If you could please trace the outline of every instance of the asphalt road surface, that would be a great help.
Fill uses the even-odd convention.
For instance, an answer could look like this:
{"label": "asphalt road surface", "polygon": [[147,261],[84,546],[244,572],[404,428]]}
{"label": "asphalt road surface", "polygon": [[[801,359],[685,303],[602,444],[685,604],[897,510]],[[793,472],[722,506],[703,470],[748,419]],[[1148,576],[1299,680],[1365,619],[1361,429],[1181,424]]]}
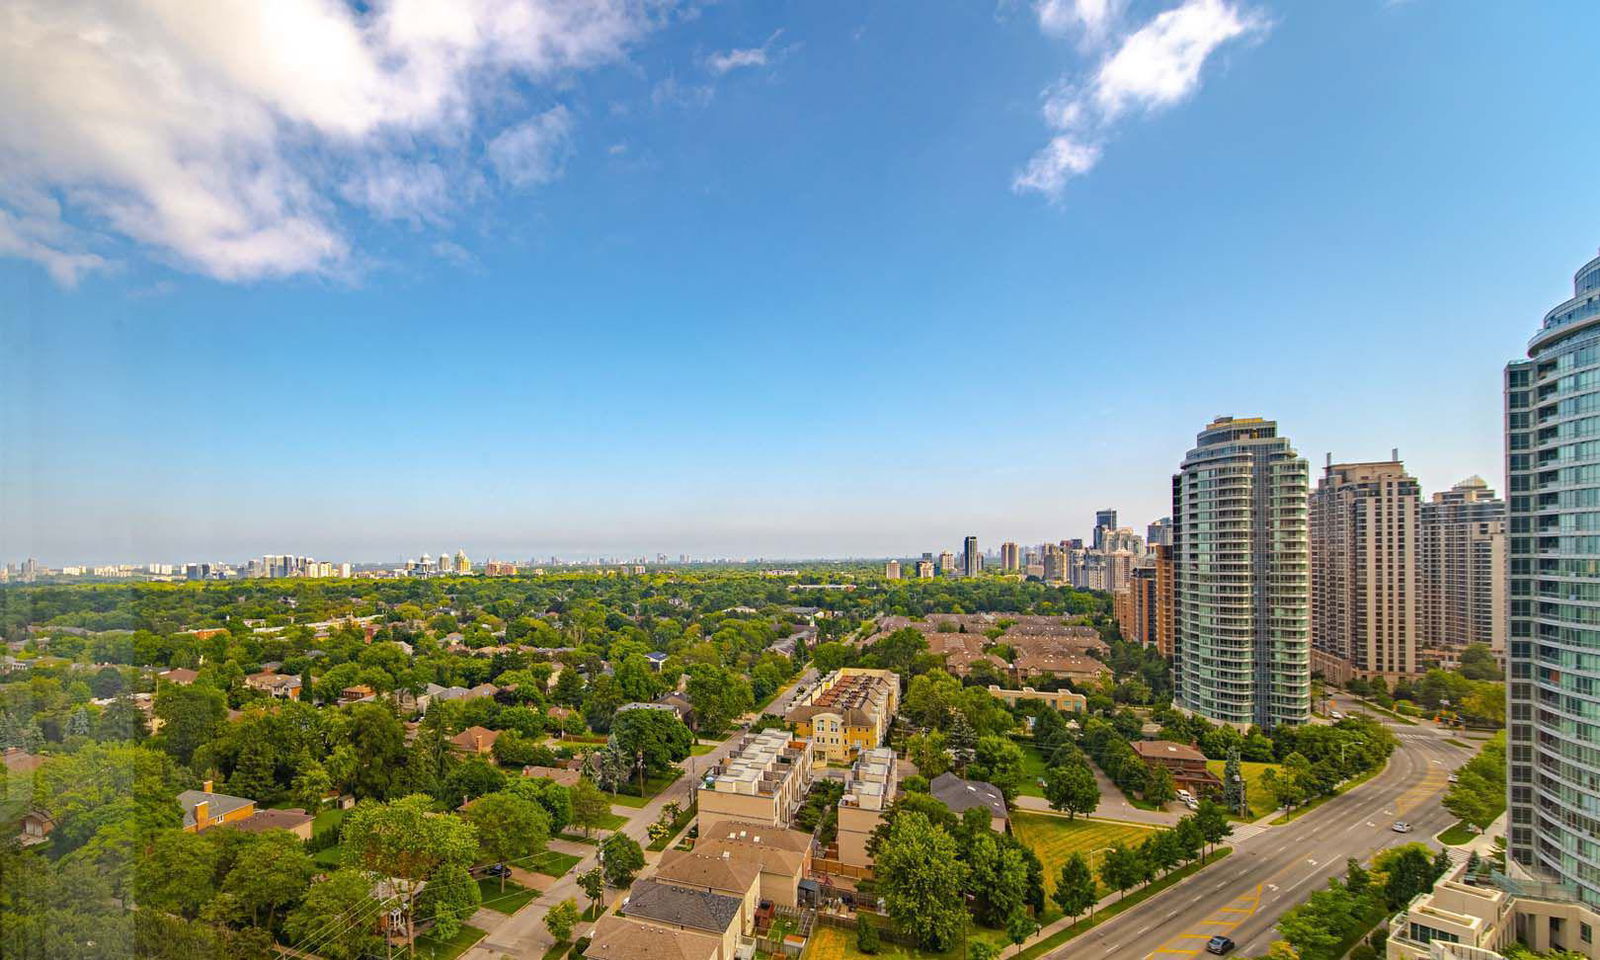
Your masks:
{"label": "asphalt road surface", "polygon": [[[1240,845],[1229,857],[1049,953],[1049,958],[1094,958],[1098,960],[1182,960],[1186,957],[1204,957],[1206,940],[1221,933],[1237,941],[1236,956],[1263,955],[1276,937],[1275,924],[1282,914],[1324,885],[1329,877],[1343,874],[1348,856],[1366,861],[1379,850],[1409,842],[1427,841],[1456,820],[1439,805],[1450,771],[1466,762],[1474,752],[1443,742],[1450,735],[1427,724],[1415,726],[1388,725],[1401,742],[1385,771],[1347,794],[1336,797],[1291,823],[1274,827]],[[1415,828],[1408,835],[1392,832],[1395,820],[1409,821]]]}

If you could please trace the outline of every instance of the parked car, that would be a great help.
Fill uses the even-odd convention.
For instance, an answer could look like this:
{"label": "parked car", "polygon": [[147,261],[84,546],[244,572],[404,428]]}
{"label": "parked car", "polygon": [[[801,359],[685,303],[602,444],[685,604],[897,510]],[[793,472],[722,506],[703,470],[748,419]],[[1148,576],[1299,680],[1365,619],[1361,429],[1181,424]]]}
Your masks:
{"label": "parked car", "polygon": [[1330,710],[1329,716],[1336,721],[1344,719],[1344,714],[1338,710]]}
{"label": "parked car", "polygon": [[1191,798],[1189,801],[1185,801],[1185,806],[1191,811],[1196,813],[1199,809],[1199,803]]}
{"label": "parked car", "polygon": [[1456,773],[1451,773],[1447,779],[1448,783],[1454,784],[1459,782],[1459,777]]}
{"label": "parked car", "polygon": [[511,869],[502,863],[497,863],[489,866],[484,870],[487,876],[499,878],[504,877],[509,878],[511,875]]}
{"label": "parked car", "polygon": [[1408,833],[1412,831],[1413,827],[1409,822],[1403,821],[1397,821],[1393,823],[1391,830],[1397,833]]}
{"label": "parked car", "polygon": [[1232,939],[1226,936],[1219,935],[1211,937],[1206,946],[1207,952],[1216,955],[1222,955],[1226,954],[1234,949],[1236,945]]}

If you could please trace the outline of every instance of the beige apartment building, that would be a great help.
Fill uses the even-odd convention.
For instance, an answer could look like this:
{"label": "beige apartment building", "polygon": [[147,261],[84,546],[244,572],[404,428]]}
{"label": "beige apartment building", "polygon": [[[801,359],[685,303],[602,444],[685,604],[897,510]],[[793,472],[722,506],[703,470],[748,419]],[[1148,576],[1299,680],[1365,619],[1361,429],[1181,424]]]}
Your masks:
{"label": "beige apartment building", "polygon": [[1503,665],[1507,638],[1507,566],[1506,505],[1481,478],[1474,476],[1455,484],[1449,491],[1437,492],[1422,506],[1420,543],[1423,599],[1419,646],[1433,658],[1452,663],[1464,647],[1475,642],[1489,645]]}
{"label": "beige apartment building", "polygon": [[874,860],[867,852],[867,843],[873,830],[882,822],[882,815],[894,800],[898,786],[897,758],[891,748],[875,748],[862,752],[847,775],[845,791],[837,805],[837,859],[842,863],[855,867],[868,868]]}
{"label": "beige apartment building", "polygon": [[1020,689],[1004,689],[992,684],[986,688],[991,696],[1004,702],[1007,707],[1014,707],[1020,702],[1028,700],[1042,701],[1051,705],[1060,712],[1083,713],[1086,709],[1086,699],[1084,695],[1069,690],[1047,691],[1039,691],[1026,685]]}
{"label": "beige apartment building", "polygon": [[1590,908],[1574,900],[1571,893],[1560,886],[1498,878],[1510,890],[1491,883],[1467,884],[1464,866],[1439,881],[1431,891],[1419,895],[1389,922],[1386,960],[1503,960],[1502,950],[1519,941],[1540,954],[1562,950],[1573,951],[1590,960],[1600,960],[1600,944],[1596,940],[1600,917]]}
{"label": "beige apartment building", "polygon": [[795,725],[796,735],[813,741],[817,753],[829,762],[846,762],[861,751],[875,748],[882,744],[897,711],[900,691],[898,675],[888,670],[846,667],[834,671],[823,678],[791,707],[784,718]]}
{"label": "beige apartment building", "polygon": [[794,907],[800,904],[800,883],[811,875],[814,856],[812,835],[805,832],[746,821],[701,819],[699,836],[693,852],[707,856],[757,864],[760,869],[760,897],[781,906]]}
{"label": "beige apartment building", "polygon": [[1310,614],[1313,668],[1340,683],[1355,676],[1396,678],[1417,673],[1417,642],[1420,613],[1418,558],[1421,495],[1419,486],[1397,457],[1388,461],[1329,464],[1309,503],[1311,577]]}
{"label": "beige apartment building", "polygon": [[768,730],[743,737],[730,756],[707,771],[697,791],[698,815],[702,824],[725,819],[750,821],[776,827],[786,826],[809,788],[814,756],[811,741],[792,737],[786,730]]}

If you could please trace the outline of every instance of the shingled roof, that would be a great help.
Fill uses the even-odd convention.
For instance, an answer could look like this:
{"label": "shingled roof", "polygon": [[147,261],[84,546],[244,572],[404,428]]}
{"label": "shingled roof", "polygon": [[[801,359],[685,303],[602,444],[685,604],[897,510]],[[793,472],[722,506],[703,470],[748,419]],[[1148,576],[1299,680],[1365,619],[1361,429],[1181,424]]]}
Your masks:
{"label": "shingled roof", "polygon": [[987,782],[963,779],[948,772],[937,776],[930,784],[930,793],[958,815],[973,807],[986,807],[992,816],[1004,818],[1008,816],[1003,794],[998,788]]}
{"label": "shingled roof", "polygon": [[742,903],[741,898],[669,884],[650,879],[643,879],[634,884],[623,912],[625,916],[634,917],[720,934],[724,933],[737,917]]}
{"label": "shingled roof", "polygon": [[718,938],[702,933],[667,928],[606,913],[597,921],[584,955],[588,960],[713,960],[718,954],[721,944]]}
{"label": "shingled roof", "polygon": [[762,869],[759,863],[745,858],[735,859],[731,851],[719,850],[710,855],[701,852],[672,850],[664,852],[653,878],[679,885],[726,892],[741,897],[759,878]]}

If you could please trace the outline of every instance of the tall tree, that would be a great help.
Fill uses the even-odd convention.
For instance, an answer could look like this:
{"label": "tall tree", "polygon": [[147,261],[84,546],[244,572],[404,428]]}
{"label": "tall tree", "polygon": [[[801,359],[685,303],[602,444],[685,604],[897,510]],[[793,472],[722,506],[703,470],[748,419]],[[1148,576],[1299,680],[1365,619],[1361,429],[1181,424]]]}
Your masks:
{"label": "tall tree", "polygon": [[661,775],[671,769],[673,765],[689,756],[695,737],[674,712],[650,709],[633,709],[620,712],[613,722],[608,746],[617,753],[630,759],[638,777],[641,797],[644,793],[646,775]]}
{"label": "tall tree", "polygon": [[347,738],[356,760],[352,788],[357,798],[386,800],[403,769],[406,748],[404,727],[391,708],[382,702],[358,703],[350,708]]}
{"label": "tall tree", "polygon": [[303,902],[288,914],[284,928],[292,947],[314,953],[329,960],[358,960],[381,952],[381,941],[376,932],[376,920],[386,906],[373,897],[371,876],[362,869],[340,869],[309,888]]}
{"label": "tall tree", "polygon": [[1043,789],[1046,798],[1054,809],[1067,811],[1071,820],[1079,814],[1089,815],[1097,808],[1100,798],[1098,782],[1086,763],[1077,765],[1053,767],[1047,772]]}
{"label": "tall tree", "polygon": [[638,871],[644,866],[645,862],[642,849],[638,843],[622,831],[615,831],[602,842],[600,849],[606,879],[613,887],[622,888],[629,885]]}
{"label": "tall tree", "polygon": [[1074,852],[1062,866],[1055,890],[1052,896],[1063,913],[1074,920],[1086,911],[1092,912],[1098,898],[1097,884],[1087,861],[1081,852]]}
{"label": "tall tree", "polygon": [[[466,807],[465,818],[476,828],[480,859],[484,862],[498,863],[529,858],[544,851],[550,835],[548,816],[537,802],[507,791],[484,795]],[[500,890],[504,892],[506,871],[500,872]]]}
{"label": "tall tree", "polygon": [[253,925],[271,927],[276,913],[301,897],[315,871],[314,865],[299,838],[286,830],[270,830],[251,836],[239,849],[223,885],[223,892],[235,897],[241,908],[248,911]]}
{"label": "tall tree", "polygon": [[154,713],[163,722],[155,742],[181,763],[189,763],[197,749],[216,737],[227,716],[227,701],[223,692],[204,684],[179,685],[170,683],[160,683],[154,699]]}
{"label": "tall tree", "polygon": [[433,813],[431,797],[413,795],[388,803],[360,803],[352,810],[342,823],[342,844],[345,863],[394,879],[407,911],[409,935],[413,899],[419,884],[444,865],[470,866],[478,847],[474,827],[455,816],[441,816]]}
{"label": "tall tree", "polygon": [[958,858],[955,840],[920,813],[903,812],[896,817],[885,841],[877,851],[875,872],[878,876],[887,912],[899,929],[916,937],[921,947],[943,952],[953,945],[965,927],[967,914],[962,895],[967,870]]}
{"label": "tall tree", "polygon": [[594,829],[602,826],[611,818],[610,802],[602,791],[589,778],[584,777],[570,790],[572,811],[571,823],[583,830],[586,837],[591,836]]}

